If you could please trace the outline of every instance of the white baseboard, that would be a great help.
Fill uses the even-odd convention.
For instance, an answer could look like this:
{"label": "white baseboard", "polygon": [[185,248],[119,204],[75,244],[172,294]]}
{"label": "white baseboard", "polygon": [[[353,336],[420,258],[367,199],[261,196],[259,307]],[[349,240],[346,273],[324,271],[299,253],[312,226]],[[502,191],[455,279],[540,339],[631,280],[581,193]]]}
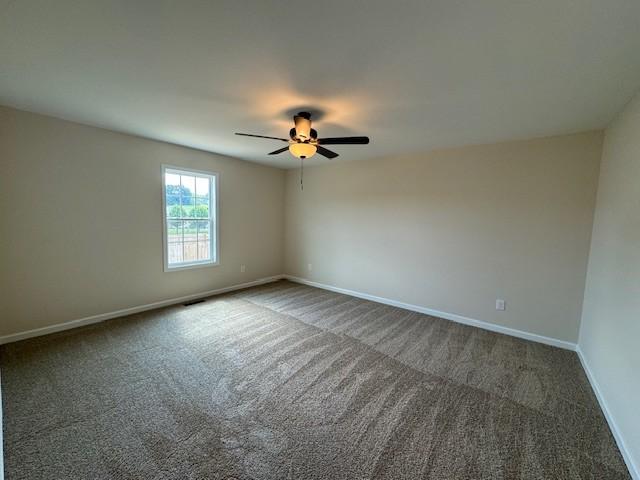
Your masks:
{"label": "white baseboard", "polygon": [[49,334],[100,322],[111,319],[141,312],[155,309],[192,300],[211,296],[272,282],[282,279],[284,275],[276,275],[245,283],[170,299],[96,315],[49,326],[12,334],[0,337],[0,345]]}
{"label": "white baseboard", "polygon": [[289,275],[284,275],[284,278],[294,282],[352,296],[421,313],[453,321],[459,323],[480,328],[491,331],[516,337],[565,349],[575,351],[578,346],[574,343],[540,335],[506,327],[483,321],[466,317],[460,315],[436,310],[416,305],[406,303],[386,298],[328,285]]}
{"label": "white baseboard", "polygon": [[579,346],[576,350],[581,363],[606,419],[631,476],[633,480],[640,480],[640,466],[636,465],[633,460],[611,411],[603,395],[599,385],[594,375],[584,354]]}

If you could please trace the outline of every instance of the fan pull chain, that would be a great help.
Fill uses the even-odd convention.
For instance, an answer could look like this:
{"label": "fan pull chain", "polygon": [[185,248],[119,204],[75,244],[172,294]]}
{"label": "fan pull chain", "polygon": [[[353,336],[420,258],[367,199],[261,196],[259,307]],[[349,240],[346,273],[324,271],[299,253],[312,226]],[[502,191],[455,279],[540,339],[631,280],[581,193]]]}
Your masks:
{"label": "fan pull chain", "polygon": [[303,182],[303,172],[304,168],[303,167],[304,163],[302,157],[300,160],[300,181],[301,191],[305,190],[304,189]]}

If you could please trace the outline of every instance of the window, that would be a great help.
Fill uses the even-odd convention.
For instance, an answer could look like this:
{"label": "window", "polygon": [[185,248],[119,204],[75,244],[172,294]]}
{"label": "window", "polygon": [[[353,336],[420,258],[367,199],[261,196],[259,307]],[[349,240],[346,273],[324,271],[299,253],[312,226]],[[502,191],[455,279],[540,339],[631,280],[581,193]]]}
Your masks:
{"label": "window", "polygon": [[213,173],[162,166],[163,184],[164,244],[164,271],[170,271],[176,269],[218,264],[217,225],[217,174]]}

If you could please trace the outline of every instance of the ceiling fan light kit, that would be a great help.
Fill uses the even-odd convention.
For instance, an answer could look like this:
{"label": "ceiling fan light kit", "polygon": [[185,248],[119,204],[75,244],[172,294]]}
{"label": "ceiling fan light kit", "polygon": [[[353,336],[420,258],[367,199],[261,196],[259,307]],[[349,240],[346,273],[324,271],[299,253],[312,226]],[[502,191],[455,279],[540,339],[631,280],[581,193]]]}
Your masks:
{"label": "ceiling fan light kit", "polygon": [[298,158],[305,159],[310,158],[317,152],[317,147],[313,144],[304,142],[306,143],[291,143],[289,147],[289,152],[294,156]]}
{"label": "ceiling fan light kit", "polygon": [[302,159],[306,159],[311,157],[317,153],[329,159],[337,158],[338,154],[322,146],[323,145],[342,145],[365,144],[369,144],[369,138],[364,136],[348,137],[318,138],[317,131],[312,128],[311,114],[308,112],[300,112],[293,117],[294,122],[294,126],[289,133],[289,139],[277,137],[240,133],[236,133],[236,135],[277,140],[289,143],[289,147],[284,147],[269,153],[269,155],[276,155],[288,150],[293,156]]}

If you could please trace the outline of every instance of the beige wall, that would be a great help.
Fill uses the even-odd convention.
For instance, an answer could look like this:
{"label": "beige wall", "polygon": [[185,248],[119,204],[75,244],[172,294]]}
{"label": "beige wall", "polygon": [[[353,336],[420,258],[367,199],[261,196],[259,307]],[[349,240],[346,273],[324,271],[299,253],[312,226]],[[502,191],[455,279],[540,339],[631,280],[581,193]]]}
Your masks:
{"label": "beige wall", "polygon": [[640,337],[640,93],[606,130],[593,233],[579,345],[624,442],[636,468],[636,476],[640,479],[640,351],[638,344]]}
{"label": "beige wall", "polygon": [[[299,190],[298,170],[286,172],[217,155],[0,107],[0,202],[4,213],[0,228],[0,336],[250,281],[285,272],[328,284],[456,314],[567,341],[577,340],[602,137],[599,132],[434,152],[421,155],[343,163],[306,169],[304,193]],[[162,271],[161,167],[162,163],[220,172],[221,266],[167,273]],[[508,300],[506,312],[495,311],[495,298]],[[240,273],[240,264],[248,265],[246,273]]]}
{"label": "beige wall", "polygon": [[[282,273],[283,255],[283,171],[204,152],[85,126],[47,117],[0,107],[0,205],[2,209],[0,228],[0,336],[126,308],[224,287]],[[167,273],[163,273],[161,194],[161,167],[162,163],[220,172],[220,243],[221,265]],[[247,266],[246,273],[240,273],[240,263]]]}
{"label": "beige wall", "polygon": [[[285,273],[327,284],[459,315],[570,342],[577,342],[602,142],[601,131],[581,134],[449,150],[417,155],[356,162],[347,162],[305,169],[304,191],[300,191],[298,170],[291,170],[287,176],[285,207]],[[507,311],[494,310],[497,297],[507,300]]]}

